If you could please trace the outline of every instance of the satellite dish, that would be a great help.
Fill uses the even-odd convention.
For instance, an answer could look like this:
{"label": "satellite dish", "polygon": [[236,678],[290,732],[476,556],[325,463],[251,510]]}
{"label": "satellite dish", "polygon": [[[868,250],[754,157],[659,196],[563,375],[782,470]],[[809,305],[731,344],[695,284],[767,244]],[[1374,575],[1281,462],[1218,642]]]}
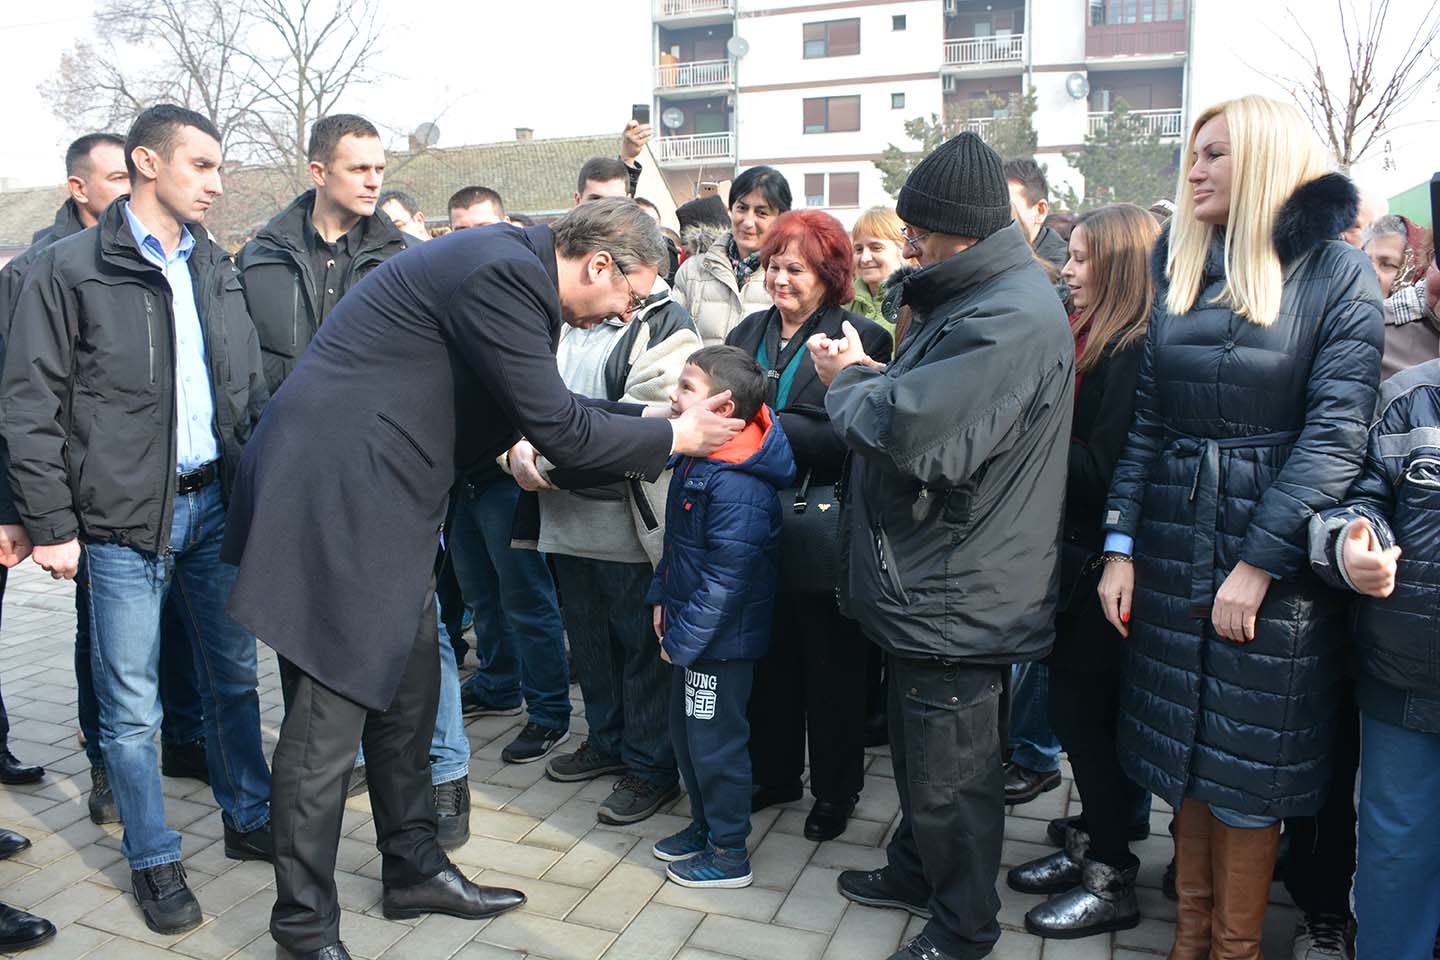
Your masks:
{"label": "satellite dish", "polygon": [[735,35],[728,39],[726,43],[726,50],[733,57],[737,59],[743,58],[748,54],[750,47],[747,40],[742,37]]}
{"label": "satellite dish", "polygon": [[668,129],[672,130],[677,129],[683,125],[685,118],[683,111],[674,107],[670,107],[663,111],[661,115],[661,122]]}
{"label": "satellite dish", "polygon": [[417,143],[424,147],[434,147],[440,140],[440,129],[434,122],[425,122],[418,125],[412,136]]}
{"label": "satellite dish", "polygon": [[1068,75],[1065,81],[1065,88],[1070,97],[1075,100],[1080,100],[1088,96],[1090,89],[1087,77],[1083,73],[1075,72]]}

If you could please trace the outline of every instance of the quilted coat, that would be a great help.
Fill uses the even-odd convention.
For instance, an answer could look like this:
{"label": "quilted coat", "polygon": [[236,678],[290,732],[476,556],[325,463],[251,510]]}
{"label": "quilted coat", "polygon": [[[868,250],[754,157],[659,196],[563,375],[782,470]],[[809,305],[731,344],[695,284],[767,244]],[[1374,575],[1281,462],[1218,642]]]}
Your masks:
{"label": "quilted coat", "polygon": [[1325,580],[1340,589],[1350,589],[1339,549],[1351,521],[1367,518],[1382,547],[1401,545],[1394,593],[1383,599],[1361,597],[1356,601],[1354,639],[1359,665],[1356,697],[1365,714],[1397,726],[1428,733],[1440,733],[1440,543],[1440,359],[1398,373],[1382,385],[1379,414],[1371,429],[1365,467],[1342,507],[1327,510],[1311,521],[1312,566]]}
{"label": "quilted coat", "polygon": [[753,422],[736,438],[707,459],[672,457],[672,478],[667,502],[664,552],[645,602],[664,607],[663,647],[674,664],[687,666],[698,660],[760,659],[768,649],[776,586],[781,514],[777,490],[791,484],[795,471],[792,450],[782,427],[769,407],[763,407]]}
{"label": "quilted coat", "polygon": [[[1380,376],[1384,321],[1375,273],[1361,253],[1334,238],[1354,220],[1356,190],[1344,177],[1329,174],[1301,186],[1282,208],[1273,237],[1285,275],[1280,314],[1271,326],[1256,325],[1216,301],[1224,284],[1223,246],[1216,240],[1194,308],[1178,317],[1164,309],[1166,236],[1155,252],[1157,302],[1141,363],[1134,419],[1113,479],[1105,514],[1106,529],[1133,537],[1136,587],[1123,673],[1119,744],[1122,763],[1130,777],[1176,807],[1185,796],[1247,814],[1277,817],[1312,814],[1320,808],[1330,779],[1328,757],[1341,681],[1346,599],[1323,585],[1309,569],[1307,529],[1312,513],[1338,505],[1360,470]],[[1215,593],[1241,559],[1275,577],[1259,610],[1254,641],[1236,645],[1217,636],[1210,620]]]}
{"label": "quilted coat", "polygon": [[687,259],[676,273],[672,291],[673,298],[690,312],[705,346],[723,344],[727,335],[747,316],[772,306],[772,298],[764,286],[765,272],[757,269],[748,276],[744,285],[740,286],[727,253],[730,236],[728,232],[719,237],[705,252]]}

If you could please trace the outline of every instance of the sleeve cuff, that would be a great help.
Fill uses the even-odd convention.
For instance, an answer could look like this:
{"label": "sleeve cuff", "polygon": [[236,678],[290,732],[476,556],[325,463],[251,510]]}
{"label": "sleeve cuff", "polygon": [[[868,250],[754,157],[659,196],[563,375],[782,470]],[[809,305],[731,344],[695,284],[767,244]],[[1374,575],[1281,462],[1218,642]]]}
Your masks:
{"label": "sleeve cuff", "polygon": [[1103,546],[1103,552],[1123,554],[1127,556],[1133,556],[1134,538],[1127,534],[1113,531],[1107,534]]}

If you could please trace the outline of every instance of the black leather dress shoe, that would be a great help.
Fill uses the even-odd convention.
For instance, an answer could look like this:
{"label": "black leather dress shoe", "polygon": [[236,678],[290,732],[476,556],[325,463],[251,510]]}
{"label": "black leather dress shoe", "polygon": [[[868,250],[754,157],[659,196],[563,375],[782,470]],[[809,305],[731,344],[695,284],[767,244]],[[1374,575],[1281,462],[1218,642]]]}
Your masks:
{"label": "black leather dress shoe", "polygon": [[241,832],[224,824],[224,851],[227,858],[241,861],[252,860],[256,861],[273,862],[273,839],[269,823],[249,832]]}
{"label": "black leather dress shoe", "polygon": [[840,836],[845,830],[858,801],[858,797],[851,797],[841,801],[821,800],[817,799],[804,824],[804,837],[814,841],[826,841]]}
{"label": "black leather dress shoe", "polygon": [[164,776],[174,778],[186,778],[198,780],[208,785],[210,781],[206,751],[206,740],[202,738],[198,740],[179,744],[162,744],[161,755],[161,771]]}
{"label": "black leather dress shoe", "polygon": [[443,850],[451,850],[463,845],[470,839],[470,826],[469,821],[471,802],[467,778],[461,777],[455,780],[432,786],[432,792],[437,814],[437,841]]}
{"label": "black leather dress shoe", "polygon": [[316,950],[293,954],[296,960],[351,960],[351,956],[343,942],[336,942]]}
{"label": "black leather dress shoe", "polygon": [[29,784],[40,781],[44,775],[44,768],[36,765],[25,765],[9,751],[8,747],[0,746],[0,783],[11,785]]}
{"label": "black leather dress shoe", "polygon": [[0,859],[6,859],[31,846],[31,841],[22,835],[6,829],[0,829]]}
{"label": "black leather dress shoe", "polygon": [[1045,792],[1060,787],[1062,777],[1059,771],[1047,772],[1033,771],[1011,761],[1004,768],[1005,804],[1010,805],[1020,804],[1032,801]]}
{"label": "black leather dress shoe", "polygon": [[56,935],[56,928],[50,921],[0,903],[0,952],[17,952],[35,947],[48,941]]}
{"label": "black leather dress shoe", "polygon": [[520,890],[480,886],[466,879],[455,866],[449,865],[437,875],[421,883],[405,887],[385,888],[382,900],[382,911],[385,918],[391,920],[413,919],[427,914],[436,913],[464,919],[483,919],[499,915],[526,903],[526,896]]}
{"label": "black leather dress shoe", "polygon": [[752,813],[757,812],[771,806],[793,802],[799,800],[803,795],[803,788],[798,781],[792,786],[776,787],[756,785],[752,787]]}

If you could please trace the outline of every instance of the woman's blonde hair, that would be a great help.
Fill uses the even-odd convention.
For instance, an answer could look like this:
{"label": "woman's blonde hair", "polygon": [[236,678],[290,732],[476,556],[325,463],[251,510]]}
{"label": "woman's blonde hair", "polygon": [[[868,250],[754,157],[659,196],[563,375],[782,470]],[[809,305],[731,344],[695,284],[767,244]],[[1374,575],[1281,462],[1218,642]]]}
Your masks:
{"label": "woman's blonde hair", "polygon": [[1086,342],[1077,359],[1077,372],[1082,374],[1095,367],[1109,351],[1123,349],[1145,338],[1154,297],[1154,286],[1149,264],[1151,251],[1160,231],[1159,224],[1149,212],[1127,202],[1103,207],[1082,215],[1075,224],[1076,229],[1083,229],[1089,272],[1089,305],[1078,312],[1072,323],[1072,331],[1077,337],[1084,332]]}
{"label": "woman's blonde hair", "polygon": [[1297,108],[1266,97],[1250,95],[1211,106],[1194,121],[1180,165],[1176,210],[1171,222],[1166,274],[1170,281],[1165,306],[1174,315],[1191,311],[1203,287],[1205,266],[1216,227],[1194,219],[1194,189],[1188,178],[1199,130],[1213,118],[1224,115],[1228,129],[1231,163],[1229,217],[1224,229],[1225,285],[1213,303],[1227,303],[1236,314],[1264,327],[1273,323],[1279,312],[1283,286],[1282,268],[1272,237],[1276,216],[1286,200],[1302,184],[1327,172],[1330,166],[1326,153]]}
{"label": "woman's blonde hair", "polygon": [[893,241],[901,244],[905,242],[902,232],[903,224],[893,208],[882,206],[876,206],[866,210],[857,218],[851,231],[852,241],[862,236],[872,236]]}

